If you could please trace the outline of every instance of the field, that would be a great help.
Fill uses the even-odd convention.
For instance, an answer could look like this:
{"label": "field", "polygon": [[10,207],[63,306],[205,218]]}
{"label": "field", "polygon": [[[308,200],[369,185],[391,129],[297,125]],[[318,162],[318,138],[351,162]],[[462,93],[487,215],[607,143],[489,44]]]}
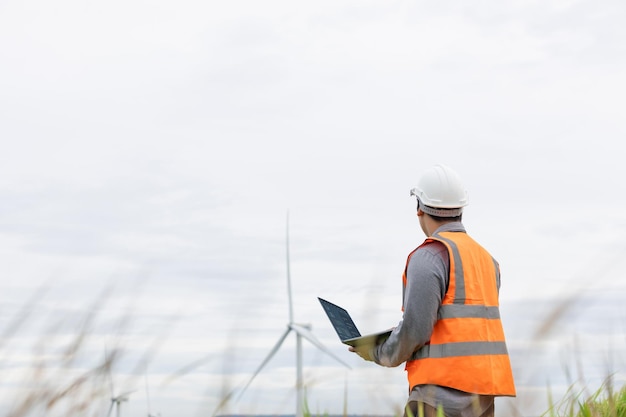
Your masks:
{"label": "field", "polygon": [[[121,314],[114,323],[108,323],[118,330],[119,341],[112,345],[104,346],[99,359],[89,368],[84,367],[89,345],[97,337],[96,330],[99,325],[99,314],[105,306],[109,294],[103,294],[87,309],[89,313],[81,316],[50,323],[41,332],[39,343],[31,347],[30,356],[18,355],[11,342],[33,319],[30,312],[43,295],[36,293],[1,331],[0,350],[4,371],[4,387],[8,386],[10,381],[19,388],[12,399],[3,398],[7,405],[3,415],[10,417],[45,416],[91,416],[114,415],[122,407],[120,415],[129,415],[123,412],[129,393],[119,389],[113,390],[111,372],[124,358],[124,329],[132,320],[132,309]],[[541,415],[548,417],[626,417],[626,386],[615,386],[613,374],[609,373],[599,386],[589,386],[581,375],[569,376],[571,383],[565,395],[554,398],[549,385],[541,395],[548,398],[550,405]],[[157,354],[161,338],[156,337],[145,349],[142,356],[135,360],[132,365],[130,385],[141,386],[144,381],[146,369]],[[228,382],[225,378],[222,391],[220,404],[213,404],[213,412],[205,415],[227,415],[222,406],[234,401],[229,392]],[[10,372],[13,361],[29,362],[28,373],[15,380]],[[557,321],[558,311],[537,328],[537,337],[549,333]],[[172,381],[190,372],[202,363],[190,361],[189,365],[170,375]],[[330,417],[328,413],[310,410],[305,398],[305,416],[315,416]],[[72,337],[59,337],[59,330],[69,324],[75,331]],[[505,411],[507,415],[527,417],[514,407]],[[349,409],[344,407],[344,416],[353,416]],[[148,382],[146,378],[145,388],[148,395]]]}

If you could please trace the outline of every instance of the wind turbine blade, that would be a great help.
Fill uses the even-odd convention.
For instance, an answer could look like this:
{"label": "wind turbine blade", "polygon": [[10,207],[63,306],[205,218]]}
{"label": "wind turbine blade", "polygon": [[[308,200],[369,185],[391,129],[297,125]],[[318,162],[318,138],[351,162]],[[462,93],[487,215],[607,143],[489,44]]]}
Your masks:
{"label": "wind turbine blade", "polygon": [[289,213],[287,210],[286,221],[286,260],[287,282],[288,297],[289,307],[289,323],[293,323],[293,306],[292,293],[290,271],[290,254],[289,231]]}
{"label": "wind turbine blade", "polygon": [[107,417],[110,417],[114,406],[115,404],[115,402],[112,398],[111,402],[111,406],[110,404],[109,410],[107,414]]}
{"label": "wind turbine blade", "polygon": [[150,394],[149,389],[147,372],[145,372],[144,375],[145,382],[146,398],[147,402],[148,416],[152,415],[151,414]]}
{"label": "wind turbine blade", "polygon": [[327,348],[306,328],[300,325],[296,324],[292,324],[290,329],[292,329],[306,339],[315,346],[323,352],[330,356],[348,368],[351,369],[350,365],[349,365]]}
{"label": "wind turbine blade", "polygon": [[[268,355],[260,365],[246,384],[241,390],[238,395],[235,401],[239,400],[240,398],[258,374],[274,355],[279,349],[291,330],[292,329],[288,327],[287,329],[279,339]],[[212,415],[213,417],[228,403],[235,393],[235,390],[232,390],[222,399],[214,411]]]}
{"label": "wind turbine blade", "polygon": [[237,395],[237,400],[242,396],[245,391],[254,379],[271,359],[279,349],[286,338],[292,329],[289,326],[283,334],[267,356],[260,365],[246,384],[240,392],[238,396]]}
{"label": "wind turbine blade", "polygon": [[120,394],[116,397],[121,401],[125,401],[129,399],[129,395],[137,391],[138,390],[128,390],[130,391],[126,391],[121,394]]}

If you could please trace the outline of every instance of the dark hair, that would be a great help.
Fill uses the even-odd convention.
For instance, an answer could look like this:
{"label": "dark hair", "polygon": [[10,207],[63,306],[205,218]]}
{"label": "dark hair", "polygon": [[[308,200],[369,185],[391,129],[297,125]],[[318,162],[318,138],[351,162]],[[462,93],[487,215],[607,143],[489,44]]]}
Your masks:
{"label": "dark hair", "polygon": [[438,222],[461,222],[462,220],[462,214],[452,217],[448,217],[436,216],[425,213],[426,214],[427,214],[433,219]]}

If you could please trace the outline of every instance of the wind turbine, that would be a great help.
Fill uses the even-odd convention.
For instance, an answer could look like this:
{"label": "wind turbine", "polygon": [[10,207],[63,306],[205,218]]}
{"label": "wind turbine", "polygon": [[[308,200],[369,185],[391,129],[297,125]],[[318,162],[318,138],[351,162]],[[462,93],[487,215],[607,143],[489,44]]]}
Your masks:
{"label": "wind turbine", "polygon": [[289,308],[289,319],[286,330],[283,333],[267,356],[256,370],[250,379],[241,391],[238,399],[280,348],[285,340],[293,330],[296,336],[296,417],[303,417],[303,386],[302,363],[302,339],[304,338],[316,347],[348,368],[351,368],[348,364],[334,354],[321,343],[311,332],[312,326],[309,324],[295,323],[293,315],[293,305],[290,270],[289,233],[289,213],[287,213],[286,230],[286,257],[287,285]]}
{"label": "wind turbine", "polygon": [[116,417],[120,417],[121,413],[120,409],[121,407],[121,403],[129,400],[129,396],[133,391],[129,391],[113,397],[111,399],[111,405],[108,412],[107,416],[110,417],[114,407],[115,409],[116,407]]}
{"label": "wind turbine", "polygon": [[106,368],[109,379],[110,388],[111,396],[112,396],[110,400],[111,402],[107,415],[107,417],[111,417],[114,407],[116,410],[116,417],[120,417],[121,410],[121,403],[129,401],[129,395],[136,390],[127,391],[117,395],[114,395],[114,389],[113,378],[112,378],[110,365],[115,353],[110,358],[108,355],[107,349],[105,344],[105,364],[108,364],[107,368]]}

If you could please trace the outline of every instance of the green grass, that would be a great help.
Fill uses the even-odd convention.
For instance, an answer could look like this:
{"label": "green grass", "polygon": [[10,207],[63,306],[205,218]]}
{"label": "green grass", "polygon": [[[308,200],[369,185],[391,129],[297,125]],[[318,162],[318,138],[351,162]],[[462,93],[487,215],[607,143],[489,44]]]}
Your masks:
{"label": "green grass", "polygon": [[606,383],[590,395],[585,396],[585,390],[583,389],[577,391],[571,386],[563,397],[558,401],[554,403],[550,397],[550,408],[544,413],[542,417],[626,417],[626,386],[621,387],[618,391],[614,391],[611,382],[610,377]]}

